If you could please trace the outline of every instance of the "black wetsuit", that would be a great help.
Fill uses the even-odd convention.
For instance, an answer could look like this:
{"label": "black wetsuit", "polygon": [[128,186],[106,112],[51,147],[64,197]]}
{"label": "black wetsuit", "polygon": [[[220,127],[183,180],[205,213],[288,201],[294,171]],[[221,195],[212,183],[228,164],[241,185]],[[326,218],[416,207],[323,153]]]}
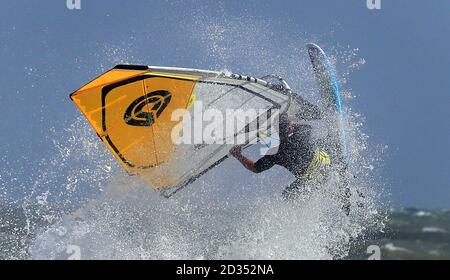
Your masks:
{"label": "black wetsuit", "polygon": [[288,170],[295,176],[296,180],[287,186],[283,192],[283,197],[288,200],[295,199],[302,191],[309,191],[305,188],[307,182],[313,182],[313,186],[319,184],[327,177],[326,172],[331,160],[327,153],[322,150],[316,148],[311,141],[311,135],[312,127],[309,125],[300,125],[287,139],[282,139],[277,153],[273,155],[266,155],[260,159],[255,164],[255,168],[257,172],[262,172],[272,167],[276,164],[284,167]]}
{"label": "black wetsuit", "polygon": [[271,168],[276,164],[284,167],[290,171],[294,176],[299,177],[303,175],[307,169],[313,157],[313,146],[311,142],[311,126],[307,125],[303,125],[286,139],[282,140],[276,154],[272,155],[266,155],[259,159],[255,164],[256,172],[261,172]]}
{"label": "black wetsuit", "polygon": [[[300,125],[287,140],[281,141],[277,154],[273,155],[267,155],[258,160],[255,164],[256,172],[261,172],[271,168],[276,164],[283,166],[298,178],[304,175],[314,156],[314,149],[311,140],[312,127],[309,125]],[[294,100],[298,103],[301,109],[295,116],[299,119],[308,120],[315,120],[323,118],[319,107],[310,103],[299,95],[295,94],[293,96]]]}

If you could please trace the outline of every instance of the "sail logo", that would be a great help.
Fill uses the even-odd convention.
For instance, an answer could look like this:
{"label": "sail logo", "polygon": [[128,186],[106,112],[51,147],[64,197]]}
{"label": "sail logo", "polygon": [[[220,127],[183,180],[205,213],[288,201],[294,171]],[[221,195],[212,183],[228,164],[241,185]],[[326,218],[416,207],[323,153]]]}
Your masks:
{"label": "sail logo", "polygon": [[371,10],[375,10],[373,9],[380,10],[381,8],[381,0],[367,0],[367,8]]}
{"label": "sail logo", "polygon": [[145,95],[138,98],[131,103],[126,110],[124,116],[124,120],[126,124],[133,126],[139,126],[148,127],[153,125],[155,121],[163,112],[170,102],[172,96],[170,92],[162,90],[158,90]]}
{"label": "sail logo", "polygon": [[66,3],[66,5],[67,9],[72,10],[80,10],[81,8],[81,0],[67,0]]}

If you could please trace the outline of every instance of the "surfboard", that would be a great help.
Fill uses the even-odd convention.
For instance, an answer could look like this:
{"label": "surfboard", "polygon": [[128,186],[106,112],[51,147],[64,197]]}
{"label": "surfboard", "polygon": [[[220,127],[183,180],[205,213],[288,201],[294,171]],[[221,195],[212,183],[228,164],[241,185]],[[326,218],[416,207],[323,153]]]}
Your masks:
{"label": "surfboard", "polygon": [[307,45],[308,52],[313,68],[321,99],[327,113],[332,115],[333,121],[336,123],[332,133],[337,142],[336,155],[341,163],[345,166],[347,166],[349,160],[348,151],[348,147],[343,116],[344,118],[343,104],[338,81],[336,75],[335,68],[326,54],[318,45],[311,43]]}
{"label": "surfboard", "polygon": [[[331,117],[331,129],[329,133],[333,142],[335,162],[342,181],[341,189],[340,202],[346,215],[350,215],[351,206],[351,202],[350,198],[352,193],[349,187],[349,179],[351,174],[348,171],[349,160],[348,147],[344,119],[343,103],[335,68],[326,54],[318,45],[312,43],[307,45],[308,52],[313,68],[321,99],[325,109],[325,113]],[[364,196],[356,190],[361,198]]]}

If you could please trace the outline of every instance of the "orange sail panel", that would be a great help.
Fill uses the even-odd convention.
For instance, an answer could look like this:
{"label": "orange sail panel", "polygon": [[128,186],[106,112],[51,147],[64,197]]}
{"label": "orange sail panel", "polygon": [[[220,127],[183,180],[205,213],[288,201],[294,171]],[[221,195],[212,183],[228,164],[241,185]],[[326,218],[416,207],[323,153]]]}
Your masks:
{"label": "orange sail panel", "polygon": [[[176,122],[171,121],[171,115],[174,110],[186,108],[190,100],[196,77],[189,76],[181,77],[136,70],[113,69],[83,87],[71,95],[71,98],[85,116],[106,145],[121,164],[130,173],[141,173],[145,170],[156,166],[170,159],[174,147],[171,140],[171,131]],[[157,186],[163,182],[154,182]]]}

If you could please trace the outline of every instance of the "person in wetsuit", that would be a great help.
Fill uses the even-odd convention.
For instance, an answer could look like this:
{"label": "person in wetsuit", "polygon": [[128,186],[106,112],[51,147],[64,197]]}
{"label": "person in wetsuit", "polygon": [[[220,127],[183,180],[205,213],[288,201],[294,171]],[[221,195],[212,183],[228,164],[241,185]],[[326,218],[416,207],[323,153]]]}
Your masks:
{"label": "person in wetsuit", "polygon": [[283,166],[295,176],[296,180],[284,189],[283,193],[283,197],[288,200],[296,197],[304,188],[306,184],[312,182],[316,185],[325,180],[327,176],[327,170],[331,163],[331,158],[326,152],[316,147],[311,139],[312,127],[309,125],[296,123],[290,120],[286,113],[280,115],[279,131],[280,139],[280,143],[277,153],[272,155],[266,155],[255,162],[242,155],[241,150],[242,146],[238,145],[233,147],[229,153],[236,158],[247,169],[255,173],[259,173],[269,169],[275,165]]}

